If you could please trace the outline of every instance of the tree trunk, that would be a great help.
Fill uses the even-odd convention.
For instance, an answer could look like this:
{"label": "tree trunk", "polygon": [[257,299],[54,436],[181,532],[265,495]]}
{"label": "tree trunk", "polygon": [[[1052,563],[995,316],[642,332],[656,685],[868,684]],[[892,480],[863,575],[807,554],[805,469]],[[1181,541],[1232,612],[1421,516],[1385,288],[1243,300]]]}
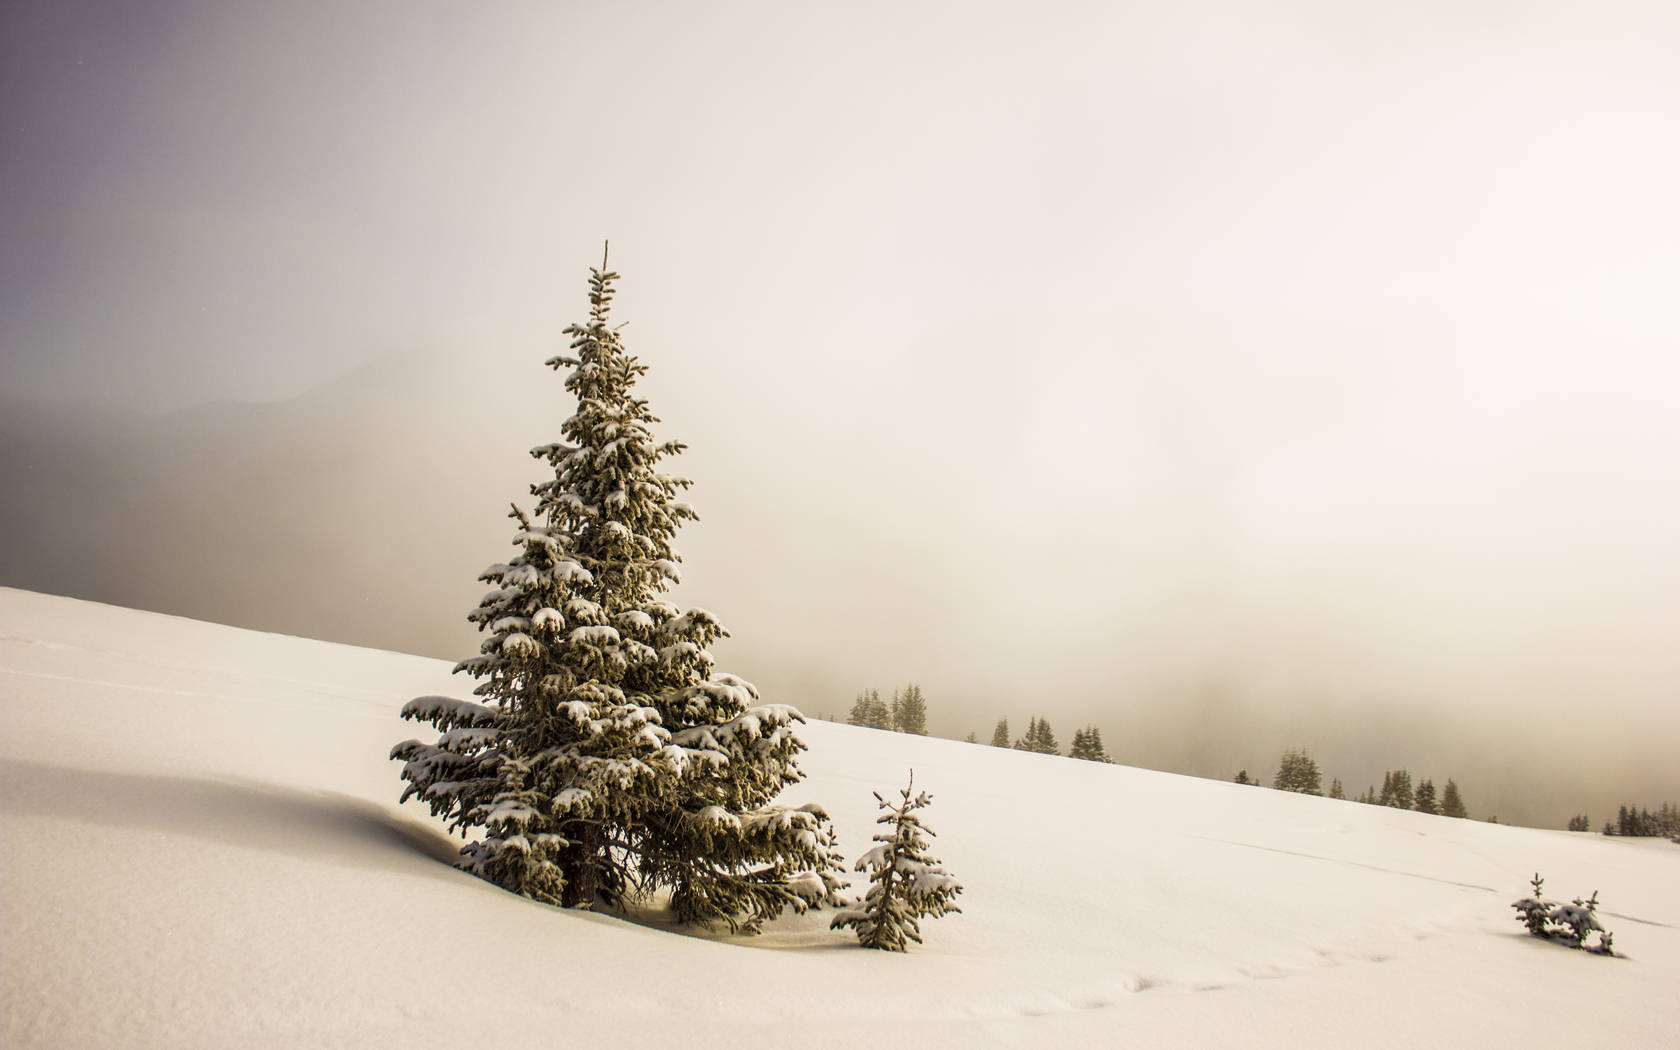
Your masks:
{"label": "tree trunk", "polygon": [[563,897],[564,907],[589,910],[595,902],[598,889],[597,881],[602,850],[602,830],[594,825],[586,825],[571,837],[571,843],[562,851],[562,862],[565,878]]}

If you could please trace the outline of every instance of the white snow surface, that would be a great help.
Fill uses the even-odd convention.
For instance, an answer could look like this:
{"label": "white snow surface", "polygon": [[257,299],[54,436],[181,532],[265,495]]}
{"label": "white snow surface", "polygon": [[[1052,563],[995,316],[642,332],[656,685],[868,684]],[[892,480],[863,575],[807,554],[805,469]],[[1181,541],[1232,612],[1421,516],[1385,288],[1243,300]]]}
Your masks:
{"label": "white snow surface", "polygon": [[[458,846],[416,802],[401,808],[392,744],[417,734],[397,713],[410,697],[470,692],[445,662],[231,628],[0,588],[0,910],[0,1046],[22,1048],[199,1047],[829,1047],[1491,1047],[1672,1046],[1680,1015],[1680,845],[1489,825],[1148,771],[818,722],[804,726],[808,778],[783,801],[823,803],[836,819],[848,863],[870,847],[878,791],[897,790],[910,771],[932,795],[933,852],[965,887],[961,914],[923,923],[924,944],[903,955],[862,950],[822,912],[779,920],[758,938],[676,931],[652,908],[632,919],[534,905],[448,867]],[[1527,936],[1510,908],[1537,869],[1557,896],[1598,895],[1621,958],[1602,958]]]}

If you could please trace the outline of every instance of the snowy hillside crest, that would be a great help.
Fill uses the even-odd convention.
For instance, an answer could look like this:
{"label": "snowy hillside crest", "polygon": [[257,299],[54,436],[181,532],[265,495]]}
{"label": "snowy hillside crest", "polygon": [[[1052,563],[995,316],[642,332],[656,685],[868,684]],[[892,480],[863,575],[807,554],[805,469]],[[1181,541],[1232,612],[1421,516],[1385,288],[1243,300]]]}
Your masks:
{"label": "snowy hillside crest", "polygon": [[435,726],[436,741],[405,740],[390,753],[403,764],[404,800],[416,797],[467,839],[458,865],[515,893],[567,908],[618,907],[665,890],[677,919],[755,931],[765,919],[833,898],[840,866],[827,816],[820,806],[778,807],[772,799],[802,777],[795,758],[805,747],[794,729],[804,718],[793,706],[763,703],[750,681],[715,671],[709,646],[728,632],[705,609],[680,609],[658,596],[678,580],[680,554],[671,543],[678,528],[696,513],[677,497],[691,482],[659,468],[684,445],[654,440],[648,403],[631,392],[647,367],[626,352],[609,316],[615,278],[604,259],[589,275],[589,321],[569,326],[570,353],[548,360],[578,402],[558,441],[531,451],[555,470],[552,479],[533,486],[534,514],[513,506],[518,554],[480,575],[491,588],[468,618],[486,634],[478,653],[455,668],[479,680],[476,701],[420,696],[403,707],[403,717]]}

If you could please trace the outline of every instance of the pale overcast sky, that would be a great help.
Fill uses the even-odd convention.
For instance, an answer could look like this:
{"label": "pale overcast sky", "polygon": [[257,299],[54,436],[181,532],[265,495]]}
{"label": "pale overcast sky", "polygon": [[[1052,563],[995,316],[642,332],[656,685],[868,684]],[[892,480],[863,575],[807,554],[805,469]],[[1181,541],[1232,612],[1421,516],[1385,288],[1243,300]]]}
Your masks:
{"label": "pale overcast sky", "polygon": [[[0,387],[6,396],[170,411],[211,400],[283,401],[362,366],[411,355],[483,375],[468,397],[494,413],[498,389],[531,384],[582,305],[584,275],[610,236],[630,345],[653,369],[645,388],[698,483],[688,596],[725,616],[738,669],[810,709],[842,710],[859,687],[923,680],[941,733],[988,732],[999,714],[1100,720],[1123,704],[1143,734],[1153,698],[1233,695],[1270,710],[1426,710],[1485,740],[1515,718],[1592,712],[1594,741],[1680,737],[1680,192],[1680,6],[1672,3],[1214,3],[882,4],[7,3],[0,17]],[[1274,731],[1279,740],[1312,736],[1300,718]]]}

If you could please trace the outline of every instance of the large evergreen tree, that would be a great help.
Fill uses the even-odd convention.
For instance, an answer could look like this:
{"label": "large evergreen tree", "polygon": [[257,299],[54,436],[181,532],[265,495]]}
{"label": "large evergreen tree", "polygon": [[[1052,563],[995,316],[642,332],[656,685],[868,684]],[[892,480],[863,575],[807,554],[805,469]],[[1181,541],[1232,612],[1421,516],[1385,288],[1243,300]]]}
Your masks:
{"label": "large evergreen tree", "polygon": [[804,718],[788,705],[762,704],[749,681],[713,671],[709,646],[727,633],[715,617],[701,609],[682,610],[659,597],[678,577],[677,527],[696,516],[677,496],[690,483],[659,469],[683,445],[653,440],[648,403],[631,392],[646,367],[626,352],[608,320],[615,273],[591,269],[589,322],[569,327],[570,353],[550,359],[578,406],[561,428],[564,441],[531,450],[554,469],[553,479],[531,487],[538,504],[532,517],[514,507],[519,553],[480,576],[493,587],[469,617],[486,635],[479,654],[456,667],[477,679],[480,702],[425,696],[406,704],[403,717],[432,723],[442,733],[433,745],[410,739],[392,749],[408,782],[402,798],[418,797],[469,840],[459,865],[518,894],[571,907],[611,906],[665,887],[677,918],[755,929],[764,918],[829,897],[837,884],[832,832],[820,806],[785,809],[771,803],[782,788],[801,779],[795,758],[805,748],[792,727]]}
{"label": "large evergreen tree", "polygon": [[927,708],[925,698],[919,686],[912,682],[900,692],[895,692],[891,709],[892,727],[899,732],[917,735],[927,735]]}
{"label": "large evergreen tree", "polygon": [[991,745],[995,747],[1007,748],[1011,746],[1011,740],[1007,717],[999,719],[994,729]]}
{"label": "large evergreen tree", "polygon": [[861,945],[881,950],[906,951],[908,941],[921,942],[919,918],[961,911],[953,902],[963,887],[927,853],[933,830],[923,825],[915,812],[932,802],[926,791],[912,797],[913,775],[900,797],[896,804],[875,792],[882,814],[876,822],[889,827],[872,838],[878,843],[857,862],[856,871],[870,871],[870,887],[860,905],[840,911],[831,922],[831,928],[854,927]]}

